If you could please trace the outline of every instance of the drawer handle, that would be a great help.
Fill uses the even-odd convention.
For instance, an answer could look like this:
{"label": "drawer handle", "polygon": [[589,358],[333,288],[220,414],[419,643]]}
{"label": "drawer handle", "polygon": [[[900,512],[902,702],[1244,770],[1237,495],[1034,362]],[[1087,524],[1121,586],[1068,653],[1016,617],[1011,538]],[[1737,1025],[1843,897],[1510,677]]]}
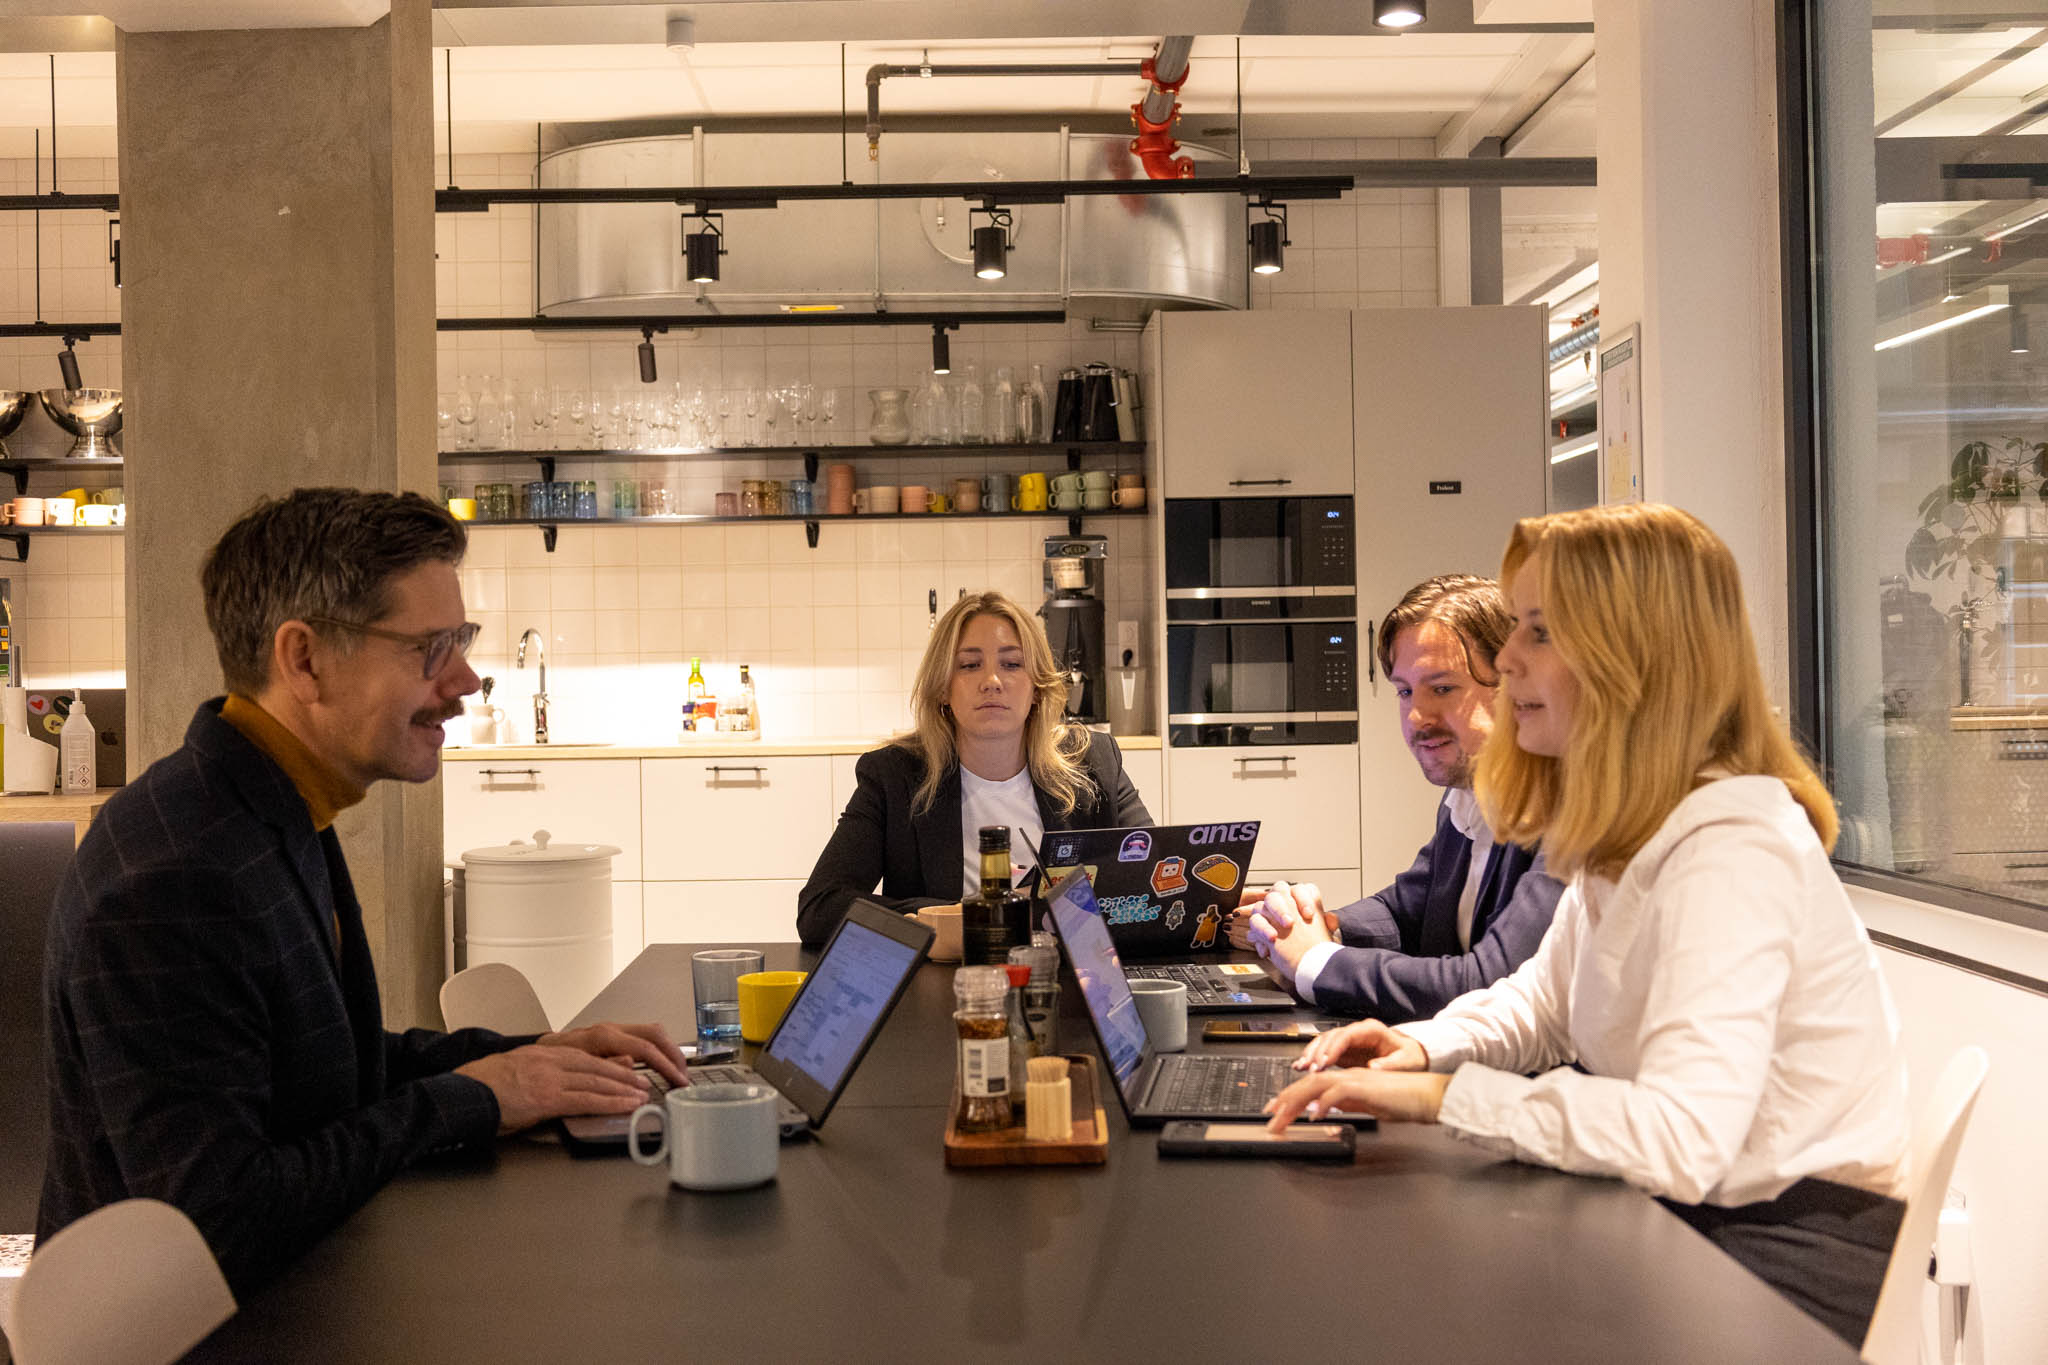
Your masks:
{"label": "drawer handle", "polygon": [[1295,761],[1295,756],[1288,755],[1256,756],[1239,756],[1234,761],[1241,766],[1253,763],[1273,763],[1285,765]]}
{"label": "drawer handle", "polygon": [[480,769],[480,775],[485,777],[516,776],[536,777],[540,776],[540,770],[532,768],[523,769]]}
{"label": "drawer handle", "polygon": [[708,765],[706,771],[715,776],[726,773],[752,773],[758,775],[764,775],[766,770],[761,765]]}
{"label": "drawer handle", "polygon": [[1278,486],[1286,486],[1291,485],[1292,480],[1284,477],[1268,479],[1237,479],[1229,481],[1229,487]]}

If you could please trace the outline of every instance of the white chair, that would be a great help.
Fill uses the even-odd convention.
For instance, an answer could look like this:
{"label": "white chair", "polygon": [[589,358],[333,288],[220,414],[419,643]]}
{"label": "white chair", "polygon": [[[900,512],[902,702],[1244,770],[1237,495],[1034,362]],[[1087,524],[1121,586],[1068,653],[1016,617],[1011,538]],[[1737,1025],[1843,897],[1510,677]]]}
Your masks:
{"label": "white chair", "polygon": [[446,1026],[451,1030],[478,1026],[506,1035],[543,1034],[552,1031],[552,1025],[532,984],[516,967],[503,963],[483,963],[460,971],[443,983],[438,998]]}
{"label": "white chair", "polygon": [[38,1246],[17,1286],[7,1332],[17,1365],[165,1365],[182,1357],[237,1311],[237,1304],[199,1231],[182,1212],[157,1200],[131,1199],[97,1209]]}
{"label": "white chair", "polygon": [[1938,1220],[1969,1117],[1989,1067],[1986,1051],[1970,1045],[1958,1051],[1945,1066],[1912,1136],[1909,1154],[1910,1185],[1905,1213],[1861,1352],[1861,1359],[1869,1365],[1918,1365],[1921,1348],[1921,1309]]}

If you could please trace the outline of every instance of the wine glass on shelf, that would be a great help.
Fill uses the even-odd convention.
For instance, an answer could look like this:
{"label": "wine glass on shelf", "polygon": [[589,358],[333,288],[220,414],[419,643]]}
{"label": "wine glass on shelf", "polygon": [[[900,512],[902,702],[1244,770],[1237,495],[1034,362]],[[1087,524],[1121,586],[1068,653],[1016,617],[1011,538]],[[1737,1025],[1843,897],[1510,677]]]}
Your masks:
{"label": "wine glass on shelf", "polygon": [[588,418],[591,435],[591,448],[598,450],[606,450],[616,433],[613,416],[600,393],[594,392],[590,395]]}
{"label": "wine glass on shelf", "polygon": [[497,444],[501,449],[514,450],[518,445],[518,430],[517,403],[514,384],[509,376],[502,379],[498,387],[498,423]]}
{"label": "wine glass on shelf", "polygon": [[760,389],[750,386],[744,391],[743,410],[746,421],[744,445],[752,447],[759,444],[756,435],[756,425],[761,409],[762,394]]}
{"label": "wine glass on shelf", "polygon": [[569,404],[568,391],[559,385],[551,390],[549,412],[550,448],[561,449],[568,433],[565,424]]}
{"label": "wine glass on shelf", "polygon": [[589,415],[588,397],[582,389],[576,388],[568,391],[565,412],[570,424],[569,433],[573,442],[570,449],[587,449],[586,431]]}
{"label": "wine glass on shelf", "polygon": [[480,448],[488,449],[495,448],[500,427],[498,403],[495,386],[491,375],[485,374],[481,379],[476,392],[476,438]]}
{"label": "wine glass on shelf", "polygon": [[476,439],[477,403],[467,375],[460,375],[458,379],[458,387],[455,394],[454,416],[456,425],[456,444],[458,449],[465,450],[474,449]]}
{"label": "wine glass on shelf", "polygon": [[548,448],[551,419],[551,401],[545,386],[537,383],[529,387],[525,397],[526,412],[529,429],[531,448],[538,450]]}
{"label": "wine glass on shelf", "polygon": [[439,450],[452,450],[451,440],[454,429],[455,396],[452,392],[442,391],[437,394],[437,437]]}
{"label": "wine glass on shelf", "polygon": [[727,446],[741,444],[732,439],[730,422],[733,410],[733,396],[729,389],[719,388],[715,402],[716,425],[711,444],[715,446]]}
{"label": "wine glass on shelf", "polygon": [[838,389],[833,386],[826,386],[819,395],[819,411],[826,429],[824,441],[828,444],[839,444],[839,435],[837,427]]}

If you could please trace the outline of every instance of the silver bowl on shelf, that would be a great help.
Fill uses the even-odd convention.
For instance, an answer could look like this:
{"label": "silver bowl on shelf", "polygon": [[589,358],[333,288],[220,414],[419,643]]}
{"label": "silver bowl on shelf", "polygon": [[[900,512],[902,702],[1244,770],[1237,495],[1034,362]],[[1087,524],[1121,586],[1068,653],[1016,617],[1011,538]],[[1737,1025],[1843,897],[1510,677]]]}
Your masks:
{"label": "silver bowl on shelf", "polygon": [[33,395],[26,391],[0,390],[0,461],[15,458],[5,445],[5,438],[13,433],[23,419]]}
{"label": "silver bowl on shelf", "polygon": [[119,459],[110,439],[122,426],[122,398],[119,390],[87,388],[71,390],[61,389],[45,389],[38,393],[39,402],[46,414],[62,429],[77,438],[63,459]]}

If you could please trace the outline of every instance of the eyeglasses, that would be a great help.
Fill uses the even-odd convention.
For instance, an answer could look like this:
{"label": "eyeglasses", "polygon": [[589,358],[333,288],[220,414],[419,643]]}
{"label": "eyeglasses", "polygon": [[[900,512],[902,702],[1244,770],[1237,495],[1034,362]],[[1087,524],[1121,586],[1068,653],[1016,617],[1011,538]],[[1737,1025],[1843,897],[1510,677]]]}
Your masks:
{"label": "eyeglasses", "polygon": [[422,634],[408,634],[334,618],[308,616],[304,618],[310,624],[328,626],[398,643],[422,651],[422,678],[428,681],[434,679],[457,653],[466,656],[481,629],[480,624],[468,622],[453,628]]}

